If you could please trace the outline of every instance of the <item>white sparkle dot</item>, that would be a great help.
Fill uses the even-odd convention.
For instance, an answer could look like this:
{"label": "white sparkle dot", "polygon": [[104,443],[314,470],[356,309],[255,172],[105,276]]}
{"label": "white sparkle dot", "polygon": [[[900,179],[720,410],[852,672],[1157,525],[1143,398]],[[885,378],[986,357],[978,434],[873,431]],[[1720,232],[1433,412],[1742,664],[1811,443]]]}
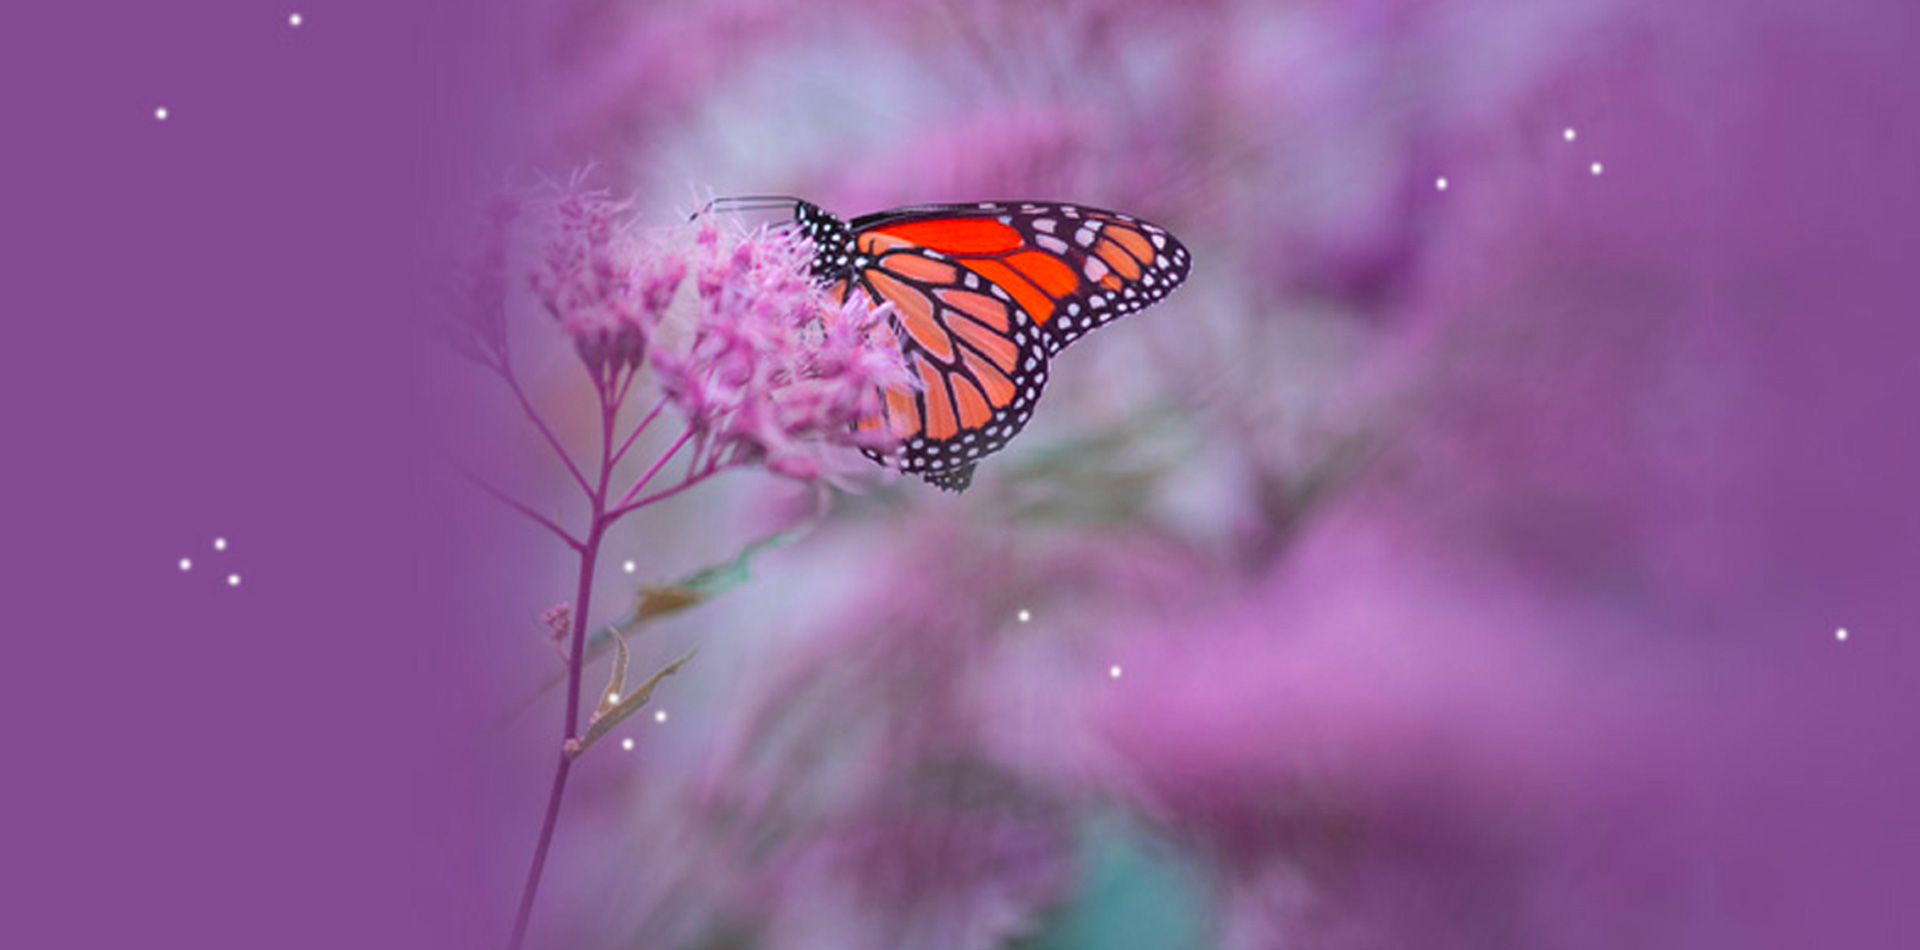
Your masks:
{"label": "white sparkle dot", "polygon": [[213,540],[213,548],[218,551],[224,551],[227,546],[227,542],[224,537],[220,537]]}
{"label": "white sparkle dot", "polygon": [[1569,127],[1563,130],[1563,137],[1565,141],[1571,142],[1576,140],[1577,136],[1576,129]]}
{"label": "white sparkle dot", "polygon": [[621,745],[622,749],[626,751],[631,751],[634,747],[634,740],[631,738],[626,738],[622,740]]}
{"label": "white sparkle dot", "polygon": [[1441,177],[1436,180],[1435,185],[1437,190],[1444,191],[1448,189],[1449,185],[1448,179],[1444,177]]}
{"label": "white sparkle dot", "polygon": [[236,574],[229,574],[227,578],[227,582],[230,587],[238,587],[241,581],[240,575]]}
{"label": "white sparkle dot", "polygon": [[1603,165],[1599,162],[1593,162],[1590,167],[1591,174],[1597,176],[1601,175],[1603,172]]}
{"label": "white sparkle dot", "polygon": [[1110,667],[1108,671],[1110,678],[1117,679],[1121,678],[1123,671],[1121,665],[1115,664]]}
{"label": "white sparkle dot", "polygon": [[302,25],[303,19],[301,13],[295,12],[289,15],[288,20],[290,26],[296,28]]}
{"label": "white sparkle dot", "polygon": [[183,557],[179,561],[179,569],[182,571],[187,571],[191,569],[192,565],[191,559]]}
{"label": "white sparkle dot", "polygon": [[1025,624],[1031,620],[1031,614],[1029,610],[1025,609],[1018,610],[1017,617],[1018,621]]}
{"label": "white sparkle dot", "polygon": [[168,118],[169,113],[167,107],[160,107],[155,109],[154,115],[157,120],[164,121]]}
{"label": "white sparkle dot", "polygon": [[620,694],[616,692],[609,692],[607,695],[608,702],[614,703],[618,703],[620,699]]}
{"label": "white sparkle dot", "polygon": [[654,714],[654,718],[657,723],[663,723],[667,721],[668,717],[668,713],[663,709],[661,710],[657,710]]}
{"label": "white sparkle dot", "polygon": [[1847,629],[1843,627],[1836,629],[1835,636],[1836,640],[1842,642],[1846,641],[1849,635]]}
{"label": "white sparkle dot", "polygon": [[622,568],[624,572],[630,574],[635,572],[637,568],[636,562],[632,560],[628,560],[623,563]]}

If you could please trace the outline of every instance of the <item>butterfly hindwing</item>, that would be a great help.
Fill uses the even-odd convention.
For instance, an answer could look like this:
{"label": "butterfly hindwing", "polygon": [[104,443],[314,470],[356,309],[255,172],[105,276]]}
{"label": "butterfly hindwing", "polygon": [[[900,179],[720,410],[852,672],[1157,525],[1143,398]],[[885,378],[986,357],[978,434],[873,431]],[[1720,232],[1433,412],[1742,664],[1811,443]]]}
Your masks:
{"label": "butterfly hindwing", "polygon": [[919,390],[885,392],[886,423],[901,440],[899,467],[948,488],[964,488],[978,459],[1001,449],[1026,423],[1047,379],[1047,352],[1042,332],[1006,291],[949,262],[909,250],[890,250],[874,256],[852,279],[876,301],[893,303],[896,334]]}

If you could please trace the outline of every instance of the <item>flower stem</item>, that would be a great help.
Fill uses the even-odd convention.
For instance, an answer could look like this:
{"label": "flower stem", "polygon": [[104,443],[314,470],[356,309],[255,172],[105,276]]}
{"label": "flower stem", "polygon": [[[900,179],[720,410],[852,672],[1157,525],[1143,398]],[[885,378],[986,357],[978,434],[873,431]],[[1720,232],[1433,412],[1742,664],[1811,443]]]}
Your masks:
{"label": "flower stem", "polygon": [[588,494],[593,511],[587,535],[579,547],[580,566],[573,610],[573,627],[568,660],[568,686],[561,751],[537,843],[510,939],[509,950],[521,950],[556,827],[573,757],[570,752],[579,743],[580,698],[586,650],[586,630],[591,608],[592,583],[601,543],[610,520],[605,516],[608,488],[615,462],[611,437],[619,406],[611,397],[612,380],[596,376],[595,383],[600,392],[602,440],[601,461],[597,487],[588,485],[575,468],[574,474]]}
{"label": "flower stem", "polygon": [[459,473],[477,487],[490,496],[519,512],[555,534],[571,548],[577,552],[583,549],[582,543],[553,521],[489,483],[463,468],[459,469]]}
{"label": "flower stem", "polygon": [[642,489],[657,475],[660,470],[694,435],[693,428],[689,428],[671,444],[655,462],[629,489],[621,499],[613,506],[613,510],[607,516],[609,520],[616,518],[630,510],[627,506]]}
{"label": "flower stem", "polygon": [[567,745],[577,740],[579,735],[579,702],[585,653],[585,635],[592,590],[592,578],[604,529],[597,518],[582,549],[569,659],[564,738],[545,814],[516,918],[508,950],[518,950],[522,946],[549,849],[553,838],[572,760],[567,753]]}
{"label": "flower stem", "polygon": [[637,509],[649,506],[673,496],[706,480],[720,469],[710,467],[697,475],[692,475],[678,484],[621,506],[607,513],[603,518],[604,522],[609,523]]}
{"label": "flower stem", "polygon": [[519,950],[523,944],[532,909],[559,814],[560,807],[571,765],[571,758],[563,751],[559,758],[550,795],[528,878],[525,883],[509,945],[510,950]]}
{"label": "flower stem", "polygon": [[644,432],[667,405],[667,397],[662,396],[653,408],[629,435],[620,447],[614,452],[613,461],[617,465],[624,456],[626,452],[638,438]]}
{"label": "flower stem", "polygon": [[584,491],[591,492],[591,488],[570,455],[565,449],[554,432],[533,405],[517,378],[509,368],[502,373],[506,382],[525,414],[537,428],[563,463],[579,487]]}

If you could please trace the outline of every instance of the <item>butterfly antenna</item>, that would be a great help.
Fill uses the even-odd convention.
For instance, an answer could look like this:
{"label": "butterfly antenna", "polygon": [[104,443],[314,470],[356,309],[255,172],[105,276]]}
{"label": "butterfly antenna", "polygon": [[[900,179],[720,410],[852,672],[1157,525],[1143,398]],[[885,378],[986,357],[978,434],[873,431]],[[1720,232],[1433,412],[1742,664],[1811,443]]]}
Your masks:
{"label": "butterfly antenna", "polygon": [[721,197],[712,199],[688,220],[694,220],[711,211],[723,211],[733,213],[786,209],[796,209],[802,200],[793,196],[771,195],[750,195]]}

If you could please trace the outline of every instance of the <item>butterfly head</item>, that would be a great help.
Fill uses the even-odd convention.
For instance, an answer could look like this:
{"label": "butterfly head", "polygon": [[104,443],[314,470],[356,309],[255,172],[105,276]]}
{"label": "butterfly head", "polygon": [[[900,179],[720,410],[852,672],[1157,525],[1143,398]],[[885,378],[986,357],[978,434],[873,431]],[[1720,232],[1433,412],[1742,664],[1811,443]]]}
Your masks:
{"label": "butterfly head", "polygon": [[846,277],[850,271],[856,255],[852,231],[844,221],[815,205],[803,200],[795,200],[794,223],[816,248],[811,268],[812,276],[818,280],[831,281]]}

